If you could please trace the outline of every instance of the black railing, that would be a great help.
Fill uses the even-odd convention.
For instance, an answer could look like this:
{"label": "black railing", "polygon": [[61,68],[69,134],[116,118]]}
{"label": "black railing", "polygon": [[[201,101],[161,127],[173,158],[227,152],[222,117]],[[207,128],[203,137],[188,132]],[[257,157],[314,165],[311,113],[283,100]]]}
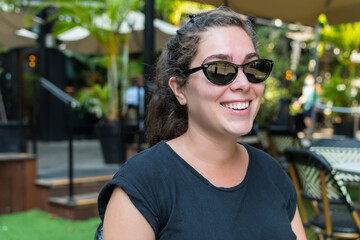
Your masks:
{"label": "black railing", "polygon": [[[73,180],[73,140],[72,117],[72,110],[80,106],[80,103],[51,82],[44,78],[40,77],[38,80],[39,85],[49,92],[66,105],[68,112],[68,153],[68,166],[69,188],[69,197],[68,202],[73,203],[75,202],[73,197],[74,193]],[[37,129],[36,124],[37,109],[36,106],[38,105],[36,97],[38,94],[36,90],[37,88],[37,83],[34,87],[34,97],[33,102],[34,100],[33,108],[34,106],[33,123],[33,150],[35,154],[37,152],[36,145],[36,136],[35,129]]]}

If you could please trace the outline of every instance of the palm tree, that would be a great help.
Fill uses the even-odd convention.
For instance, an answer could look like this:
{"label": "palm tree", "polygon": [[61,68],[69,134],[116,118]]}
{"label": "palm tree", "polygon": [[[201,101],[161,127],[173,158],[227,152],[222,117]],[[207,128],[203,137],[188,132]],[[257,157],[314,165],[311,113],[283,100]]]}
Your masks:
{"label": "palm tree", "polygon": [[[108,100],[108,104],[105,113],[106,117],[109,122],[115,122],[118,118],[119,105],[118,98],[118,71],[117,60],[119,56],[119,48],[122,42],[126,41],[127,36],[120,34],[120,29],[121,25],[125,20],[129,12],[139,7],[140,0],[93,0],[89,1],[77,0],[52,0],[40,5],[37,11],[41,10],[48,7],[55,7],[58,11],[54,14],[50,16],[48,20],[56,20],[53,29],[53,34],[56,36],[68,30],[77,26],[87,29],[96,40],[102,46],[107,59],[107,82],[109,91]],[[107,30],[101,27],[93,20],[103,18],[107,21]]]}

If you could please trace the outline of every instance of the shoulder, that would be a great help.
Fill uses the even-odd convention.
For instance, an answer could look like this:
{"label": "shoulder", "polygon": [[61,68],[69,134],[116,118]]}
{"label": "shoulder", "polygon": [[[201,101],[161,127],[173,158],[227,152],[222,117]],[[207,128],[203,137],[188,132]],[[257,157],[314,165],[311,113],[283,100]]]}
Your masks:
{"label": "shoulder", "polygon": [[158,192],[159,183],[163,182],[164,174],[162,174],[164,168],[171,169],[172,161],[167,161],[171,155],[171,151],[168,150],[165,142],[161,142],[156,145],[133,156],[124,164],[114,176],[112,180],[105,185],[100,192],[98,199],[98,205],[100,216],[103,217],[107,205],[114,188],[116,186],[120,187],[125,192],[129,195],[130,199],[144,199],[145,202],[151,202],[151,205],[155,205]]}
{"label": "shoulder", "polygon": [[256,148],[249,145],[244,144],[244,146],[248,152],[249,156],[249,160],[256,164],[257,165],[262,166],[265,168],[273,168],[282,170],[281,169],[281,168],[277,161],[270,155],[267,153],[261,150]]}
{"label": "shoulder", "polygon": [[266,185],[268,189],[277,189],[286,197],[296,201],[296,193],[295,188],[292,181],[287,173],[273,157],[263,151],[247,145],[246,147],[249,153],[249,159],[251,167],[250,174],[253,180],[257,182],[262,182]]}
{"label": "shoulder", "polygon": [[166,141],[162,141],[152,147],[141,152],[128,159],[127,161],[116,174],[114,177],[121,176],[127,177],[130,175],[136,175],[140,174],[144,177],[144,174],[152,175],[162,167],[160,166],[166,166],[172,163],[167,160],[171,157],[172,153],[168,148],[169,148],[165,142]]}
{"label": "shoulder", "polygon": [[244,145],[248,151],[249,155],[249,159],[251,166],[251,174],[257,178],[257,179],[261,179],[269,183],[273,183],[280,188],[284,188],[284,190],[288,190],[294,188],[291,180],[286,172],[274,158],[267,153],[261,150],[248,145]]}

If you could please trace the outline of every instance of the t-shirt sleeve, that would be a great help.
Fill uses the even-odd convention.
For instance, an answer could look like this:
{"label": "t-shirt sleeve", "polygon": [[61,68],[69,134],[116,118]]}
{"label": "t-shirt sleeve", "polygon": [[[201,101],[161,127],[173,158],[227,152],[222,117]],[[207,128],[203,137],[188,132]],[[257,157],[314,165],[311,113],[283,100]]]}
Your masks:
{"label": "t-shirt sleeve", "polygon": [[114,178],[105,185],[101,191],[98,198],[98,205],[99,213],[100,217],[103,221],[107,205],[111,196],[113,190],[115,186],[120,187],[129,197],[131,201],[134,205],[146,219],[153,229],[156,234],[159,229],[159,217],[158,210],[156,204],[157,200],[153,198],[149,192],[149,190],[145,190],[142,184],[137,180],[127,178],[118,173],[114,177]]}

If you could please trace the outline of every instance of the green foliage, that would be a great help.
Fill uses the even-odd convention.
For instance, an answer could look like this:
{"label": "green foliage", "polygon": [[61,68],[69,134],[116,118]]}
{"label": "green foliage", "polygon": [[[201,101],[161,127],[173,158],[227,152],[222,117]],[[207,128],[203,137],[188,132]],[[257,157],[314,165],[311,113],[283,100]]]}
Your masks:
{"label": "green foliage", "polygon": [[95,115],[99,119],[104,116],[107,115],[107,105],[109,101],[109,88],[108,84],[102,85],[94,83],[90,88],[86,88],[79,92],[75,95],[75,99],[79,101],[83,110]]}
{"label": "green foliage", "polygon": [[163,19],[175,25],[182,25],[185,17],[187,23],[188,20],[188,15],[198,13],[199,11],[206,10],[210,10],[215,8],[214,6],[206,4],[196,2],[179,0],[156,0],[155,2],[155,6],[156,14],[157,14],[159,18]]}
{"label": "green foliage", "polygon": [[[330,51],[334,51],[335,53],[329,64],[327,70],[330,74],[331,77],[326,78],[322,86],[322,92],[321,96],[326,102],[338,107],[352,107],[354,101],[359,99],[357,92],[360,90],[353,86],[352,81],[360,77],[359,72],[359,68],[356,63],[355,63],[350,60],[350,56],[353,51],[359,51],[360,47],[360,22],[354,23],[343,24],[331,26],[326,23],[326,19],[324,19],[322,23],[320,42],[321,49],[320,54],[321,55],[325,54],[330,55]],[[336,114],[332,114],[344,118],[351,118],[351,115],[347,114]]]}
{"label": "green foliage", "polygon": [[[108,111],[109,93],[109,88],[108,84],[103,81],[99,78],[99,74],[97,73],[96,66],[101,67],[105,67],[106,63],[106,56],[97,56],[95,57],[88,57],[81,60],[87,63],[92,68],[87,72],[89,80],[84,87],[79,90],[75,95],[75,99],[79,101],[81,105],[81,110],[95,115],[99,119],[103,117],[108,115]],[[121,86],[121,88],[125,88],[131,85],[130,81],[132,77],[138,76],[142,74],[143,67],[142,66],[142,56],[137,58],[133,58],[128,64],[129,71],[128,74],[129,78],[126,86]],[[122,65],[122,58],[118,57],[118,62]]]}
{"label": "green foliage", "polygon": [[321,31],[321,40],[323,45],[330,44],[332,48],[340,48],[340,53],[337,58],[340,63],[346,65],[353,64],[350,60],[350,55],[353,50],[359,49],[360,45],[360,22],[356,23],[343,24],[332,26],[325,24]]}
{"label": "green foliage", "polygon": [[86,221],[72,221],[64,219],[52,217],[50,214],[37,210],[31,210],[31,211],[0,216],[0,239],[13,240],[23,239],[34,240],[49,240],[47,239],[56,240],[83,240],[94,239],[95,232],[97,227],[100,222],[100,218],[93,218]]}
{"label": "green foliage", "polygon": [[156,0],[155,3],[155,9],[156,15],[162,19],[166,19],[169,20],[171,19],[171,15],[176,11],[173,10],[178,9],[179,5],[184,1],[178,0]]}
{"label": "green foliage", "polygon": [[338,65],[335,70],[334,72],[334,76],[329,79],[322,87],[323,93],[321,96],[328,100],[330,100],[334,106],[345,107],[349,107],[351,106],[350,87],[350,82],[344,80],[342,76],[342,72],[344,68],[344,66],[340,65]]}
{"label": "green foliage", "polygon": [[289,98],[290,96],[289,88],[286,87],[287,81],[284,79],[286,70],[290,69],[290,54],[287,41],[285,37],[286,29],[274,29],[273,27],[265,26],[261,26],[256,29],[258,42],[257,52],[261,58],[266,58],[274,60],[274,66],[272,74],[265,82],[265,90],[261,105],[260,110],[255,121],[260,125],[268,125],[273,118],[279,101],[282,98]]}
{"label": "green foliage", "polygon": [[273,77],[282,81],[284,81],[285,74],[286,70],[290,69],[290,57],[289,44],[285,38],[286,28],[279,29],[275,29],[272,27],[266,26],[262,26],[256,29],[257,33],[258,43],[257,51],[261,58],[268,58],[274,60],[275,62],[272,74]]}
{"label": "green foliage", "polygon": [[262,100],[260,108],[261,109],[257,115],[256,119],[256,123],[257,123],[262,126],[266,126],[272,121],[280,99],[282,98],[286,98],[290,97],[288,89],[284,88],[282,88],[279,80],[273,77],[269,77],[265,82],[265,91]]}

